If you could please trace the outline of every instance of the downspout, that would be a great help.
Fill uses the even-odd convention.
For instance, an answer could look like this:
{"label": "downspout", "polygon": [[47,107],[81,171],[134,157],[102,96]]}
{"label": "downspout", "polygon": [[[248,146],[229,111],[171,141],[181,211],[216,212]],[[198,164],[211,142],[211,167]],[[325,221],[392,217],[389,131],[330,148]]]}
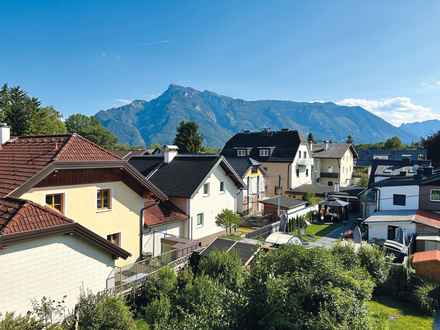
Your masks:
{"label": "downspout", "polygon": [[292,185],[291,186],[290,177],[290,170],[292,163],[289,163],[288,165],[287,178],[287,182],[288,186],[285,188],[287,188],[286,190],[290,189]]}
{"label": "downspout", "polygon": [[[143,240],[143,234],[144,232],[143,227],[145,223],[144,220],[144,210],[157,205],[160,203],[160,200],[157,200],[155,204],[150,205],[146,207],[143,207],[140,211],[140,220],[139,218],[140,224],[140,260],[142,260]],[[148,230],[149,229],[147,233],[151,232],[151,228],[149,228],[148,229],[148,224],[147,226]]]}
{"label": "downspout", "polygon": [[339,187],[341,187],[340,179],[341,177],[341,168],[340,164],[339,159],[337,159],[338,169],[338,179]]}

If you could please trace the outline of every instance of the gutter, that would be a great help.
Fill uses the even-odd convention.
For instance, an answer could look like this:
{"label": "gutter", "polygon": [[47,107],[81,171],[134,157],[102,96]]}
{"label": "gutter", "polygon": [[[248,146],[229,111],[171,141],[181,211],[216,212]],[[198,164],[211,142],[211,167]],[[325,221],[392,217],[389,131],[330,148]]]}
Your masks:
{"label": "gutter", "polygon": [[[157,205],[162,201],[160,199],[156,201],[156,203],[142,208],[140,211],[140,219],[139,217],[140,225],[140,260],[142,260],[142,255],[143,245],[142,243],[144,230],[143,229],[144,223],[145,225],[144,218],[144,210]],[[151,228],[150,226],[149,228],[147,224],[147,229],[148,227],[149,229],[147,233],[151,232]]]}

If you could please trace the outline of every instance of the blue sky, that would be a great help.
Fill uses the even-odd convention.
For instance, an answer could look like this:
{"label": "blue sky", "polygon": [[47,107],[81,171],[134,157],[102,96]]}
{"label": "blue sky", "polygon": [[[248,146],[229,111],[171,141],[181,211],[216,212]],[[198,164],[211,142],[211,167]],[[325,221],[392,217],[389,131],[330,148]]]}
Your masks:
{"label": "blue sky", "polygon": [[360,105],[394,124],[440,118],[440,1],[234,1],[110,1],[0,1],[0,84],[19,85],[32,96],[36,96],[46,105],[52,105],[66,117],[74,113],[92,115],[102,109],[121,106],[135,99],[149,100],[162,94],[171,83],[247,100],[275,99],[311,102],[328,101],[348,105]]}

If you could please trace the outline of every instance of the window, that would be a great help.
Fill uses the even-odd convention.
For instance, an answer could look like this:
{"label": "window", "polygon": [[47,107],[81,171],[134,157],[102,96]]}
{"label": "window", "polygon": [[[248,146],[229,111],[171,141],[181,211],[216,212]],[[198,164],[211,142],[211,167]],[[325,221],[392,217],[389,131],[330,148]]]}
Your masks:
{"label": "window", "polygon": [[97,200],[96,209],[99,211],[106,210],[110,210],[111,208],[111,189],[107,188],[108,189],[97,189]]}
{"label": "window", "polygon": [[252,167],[251,170],[251,174],[257,174],[258,172],[258,168],[255,166],[256,167]]}
{"label": "window", "polygon": [[246,156],[246,151],[244,150],[238,150],[237,153],[238,156]]}
{"label": "window", "polygon": [[396,232],[398,228],[399,227],[392,226],[388,226],[388,235],[387,239],[389,240],[393,240],[397,237]]}
{"label": "window", "polygon": [[328,166],[328,171],[326,172],[332,173],[333,171],[333,167],[332,166]]}
{"label": "window", "polygon": [[261,149],[260,152],[260,156],[269,156],[269,150],[267,149]]}
{"label": "window", "polygon": [[433,190],[430,190],[430,200],[433,201],[440,201],[440,190],[435,189],[431,189]]}
{"label": "window", "polygon": [[304,158],[307,158],[307,154],[305,150],[304,153]]}
{"label": "window", "polygon": [[220,182],[220,193],[224,193],[225,192],[224,187],[224,182]]}
{"label": "window", "polygon": [[59,212],[64,214],[64,194],[60,193],[56,194],[49,194],[45,196],[45,204],[51,208],[58,211]]}
{"label": "window", "polygon": [[296,169],[296,177],[299,177],[299,169]]}
{"label": "window", "polygon": [[333,182],[332,181],[328,181],[328,186],[333,186]]}
{"label": "window", "polygon": [[209,196],[209,183],[205,183],[203,187],[203,195],[205,196]]}
{"label": "window", "polygon": [[203,226],[204,214],[202,213],[198,214],[197,215],[197,227],[201,227]]}
{"label": "window", "polygon": [[121,232],[119,232],[115,233],[107,234],[107,240],[116,245],[120,247],[121,247]]}
{"label": "window", "polygon": [[305,175],[308,176],[308,169],[305,170]]}
{"label": "window", "polygon": [[397,194],[393,194],[393,205],[397,205],[404,206],[406,205],[406,195]]}

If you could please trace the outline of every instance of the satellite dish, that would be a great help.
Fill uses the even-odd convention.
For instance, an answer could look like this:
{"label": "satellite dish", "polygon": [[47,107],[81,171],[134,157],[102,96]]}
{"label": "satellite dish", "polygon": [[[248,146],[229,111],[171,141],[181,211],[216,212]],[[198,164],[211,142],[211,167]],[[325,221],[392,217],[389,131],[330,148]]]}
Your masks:
{"label": "satellite dish", "polygon": [[318,183],[320,183],[321,182],[321,178],[317,178],[316,181]]}
{"label": "satellite dish", "polygon": [[413,166],[412,169],[414,172],[417,172],[419,165],[417,165],[417,164]]}

